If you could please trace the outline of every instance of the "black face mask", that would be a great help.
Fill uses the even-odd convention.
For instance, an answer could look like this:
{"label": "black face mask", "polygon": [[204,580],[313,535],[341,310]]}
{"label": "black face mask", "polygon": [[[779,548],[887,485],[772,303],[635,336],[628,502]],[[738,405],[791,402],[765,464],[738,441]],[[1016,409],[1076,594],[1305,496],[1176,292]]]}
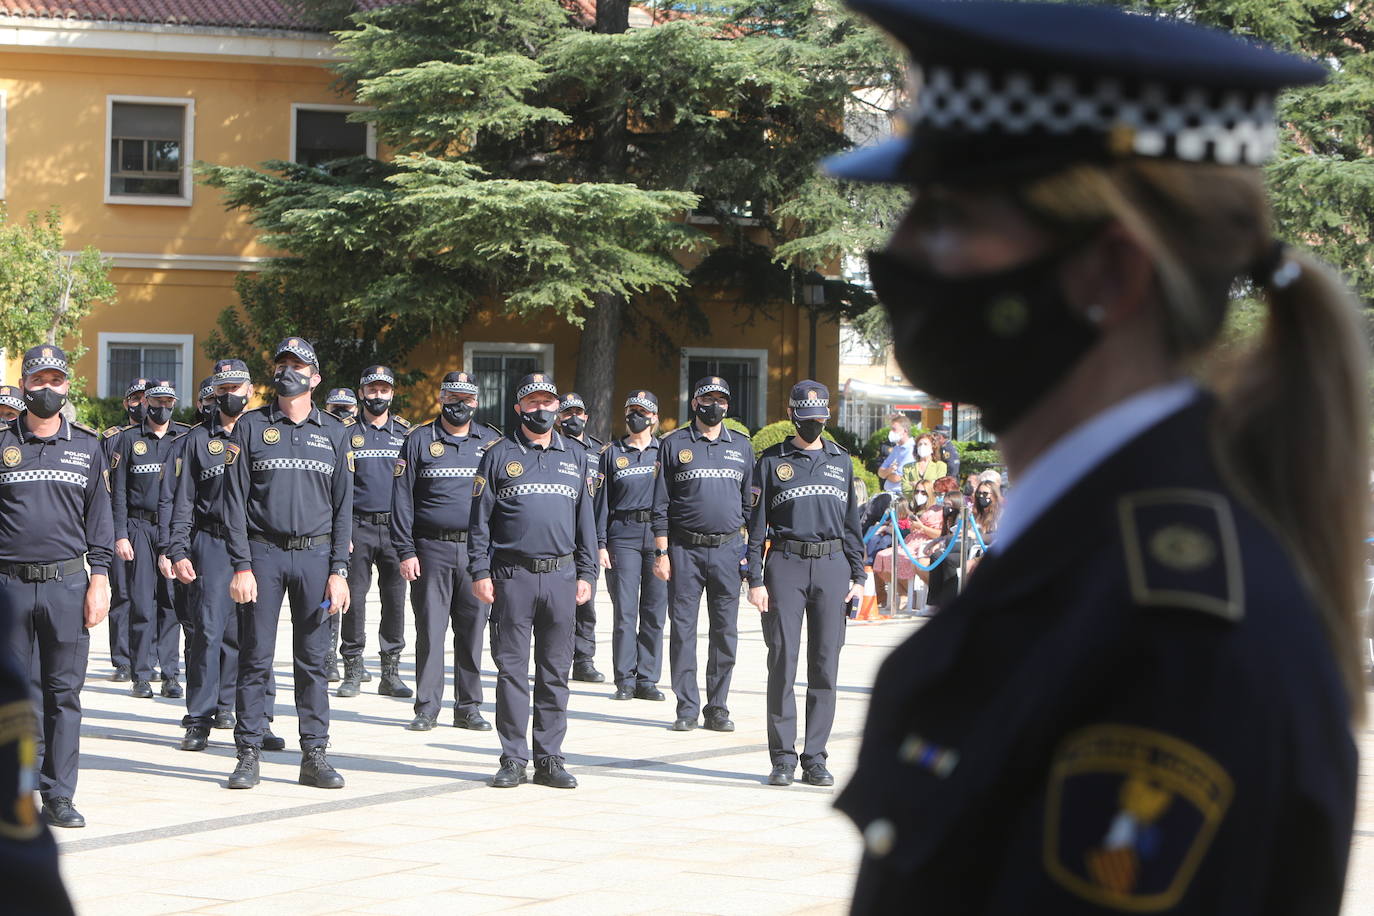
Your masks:
{"label": "black face mask", "polygon": [[442,404],[441,411],[443,416],[448,422],[457,427],[461,427],[469,423],[473,415],[474,409],[471,404],[460,402]]}
{"label": "black face mask", "polygon": [[726,414],[727,406],[717,403],[699,403],[695,409],[695,415],[705,426],[714,427],[722,422]]}
{"label": "black face mask", "polygon": [[218,415],[219,411],[217,400],[216,402],[201,406],[198,411],[201,421],[207,425],[213,422]]}
{"label": "black face mask", "polygon": [[373,416],[380,416],[388,410],[391,403],[391,398],[365,398],[362,403],[369,414]]}
{"label": "black face mask", "polygon": [[130,423],[135,425],[139,424],[143,421],[145,414],[145,404],[141,402],[140,403],[126,407],[126,411]]}
{"label": "black face mask", "polygon": [[825,424],[824,420],[797,420],[793,422],[799,437],[808,444],[815,442],[822,434]]}
{"label": "black face mask", "polygon": [[[1068,251],[1062,250],[1006,270],[953,278],[922,269],[886,252],[869,253],[870,276],[876,293],[888,312],[897,362],[911,383],[939,398],[978,405],[989,430],[1004,432],[1073,368],[1098,339],[1099,330],[1065,301],[1058,271]],[[967,358],[970,346],[980,350],[980,359]]]}
{"label": "black face mask", "polygon": [[307,392],[310,387],[310,376],[298,370],[288,367],[281,367],[274,373],[274,386],[277,394],[283,397],[293,397]]}
{"label": "black face mask", "polygon": [[625,419],[626,426],[631,433],[638,434],[649,428],[651,422],[648,417],[636,412],[631,412],[626,414]]}
{"label": "black face mask", "polygon": [[985,509],[989,507],[992,501],[991,495],[986,493],[980,493],[975,496],[975,501],[978,508]]}
{"label": "black face mask", "polygon": [[560,425],[562,429],[568,436],[576,438],[581,436],[586,427],[586,417],[570,416],[561,421]]}
{"label": "black face mask", "polygon": [[42,388],[34,390],[24,390],[24,398],[28,411],[40,419],[47,419],[57,414],[67,400],[65,396],[50,388]]}
{"label": "black face mask", "polygon": [[239,416],[245,409],[248,400],[247,396],[230,393],[222,393],[217,396],[218,408],[222,413],[231,418]]}
{"label": "black face mask", "polygon": [[173,408],[168,406],[152,406],[147,409],[147,418],[153,425],[162,425],[168,423],[172,416]]}
{"label": "black face mask", "polygon": [[538,409],[528,412],[520,412],[521,422],[528,431],[537,435],[541,435],[551,430],[556,419],[556,411],[547,409]]}
{"label": "black face mask", "polygon": [[326,408],[329,413],[341,419],[348,418],[354,416],[354,411],[350,408],[330,407],[332,408]]}

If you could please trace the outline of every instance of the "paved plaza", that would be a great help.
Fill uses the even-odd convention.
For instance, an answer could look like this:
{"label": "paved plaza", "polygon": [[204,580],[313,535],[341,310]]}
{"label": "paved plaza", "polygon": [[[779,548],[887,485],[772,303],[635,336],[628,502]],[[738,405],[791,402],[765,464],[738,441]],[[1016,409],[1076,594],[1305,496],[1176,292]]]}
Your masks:
{"label": "paved plaza", "polygon": [[[673,702],[612,701],[610,686],[574,682],[566,754],[581,787],[571,792],[530,785],[499,791],[486,785],[499,764],[497,735],[453,729],[449,706],[431,733],[408,732],[412,701],[377,696],[375,647],[370,648],[371,681],[357,699],[333,699],[332,760],[349,782],[342,791],[297,786],[296,726],[290,697],[289,624],[279,630],[276,670],[281,692],[275,731],[288,740],[289,751],[264,754],[259,788],[232,792],[222,787],[234,763],[231,732],[215,730],[207,753],[180,752],[182,701],[133,699],[126,684],[109,683],[105,627],[93,631],[77,804],[91,826],[58,832],[64,874],[81,916],[174,913],[370,914],[523,912],[560,914],[701,913],[720,914],[843,913],[861,849],[854,829],[831,808],[835,790],[804,786],[769,788],[764,722],[765,652],[755,610],[741,603],[739,656],[730,700],[736,733],[672,733]],[[841,664],[841,689],[830,765],[842,786],[853,768],[870,685],[878,664],[919,625],[917,621],[850,624]],[[1346,916],[1374,913],[1374,728],[1361,735],[1365,768]],[[599,668],[610,672],[609,602],[599,593]],[[492,720],[494,668],[486,658],[484,714]],[[372,641],[378,612],[374,594],[367,611]],[[402,673],[413,686],[409,649]]]}

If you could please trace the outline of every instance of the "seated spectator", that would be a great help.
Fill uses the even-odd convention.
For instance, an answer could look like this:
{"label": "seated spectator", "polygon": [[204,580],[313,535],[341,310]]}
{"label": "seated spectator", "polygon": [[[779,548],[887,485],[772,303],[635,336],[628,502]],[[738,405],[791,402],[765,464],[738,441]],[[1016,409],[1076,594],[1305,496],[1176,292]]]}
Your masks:
{"label": "seated spectator", "polygon": [[892,581],[895,555],[896,580],[895,609],[905,607],[905,601],[911,582],[917,571],[908,555],[920,556],[919,552],[928,541],[939,534],[941,523],[941,509],[936,503],[931,484],[925,481],[917,481],[914,486],[910,505],[914,512],[909,529],[904,536],[906,551],[889,546],[874,552],[872,562],[879,608],[888,608],[888,583]]}
{"label": "seated spectator", "polygon": [[963,496],[957,492],[947,494],[942,509],[941,528],[938,536],[925,545],[921,559],[924,563],[929,564],[944,557],[940,563],[931,569],[916,568],[916,573],[928,584],[927,605],[920,616],[933,616],[939,609],[957,596],[959,588],[958,570],[960,558],[960,547],[958,541],[953,541],[963,506]]}
{"label": "seated spectator", "polygon": [[[990,547],[994,541],[1003,503],[1000,487],[996,482],[984,479],[980,481],[975,491],[972,502],[972,518],[982,536],[983,545]],[[975,549],[966,566],[966,575],[971,573],[976,567],[982,555],[982,551],[975,542]]]}
{"label": "seated spectator", "polygon": [[902,471],[902,487],[904,495],[910,496],[912,488],[917,481],[933,482],[947,475],[947,465],[936,457],[933,437],[924,433],[915,438],[914,458]]}
{"label": "seated spectator", "polygon": [[[893,544],[893,534],[891,525],[890,516],[880,520],[878,528],[869,541],[866,550],[866,559],[868,564],[872,565],[875,556],[879,550],[890,548]],[[911,530],[913,522],[909,502],[904,498],[897,498],[890,507],[897,518],[900,535],[904,540]]]}

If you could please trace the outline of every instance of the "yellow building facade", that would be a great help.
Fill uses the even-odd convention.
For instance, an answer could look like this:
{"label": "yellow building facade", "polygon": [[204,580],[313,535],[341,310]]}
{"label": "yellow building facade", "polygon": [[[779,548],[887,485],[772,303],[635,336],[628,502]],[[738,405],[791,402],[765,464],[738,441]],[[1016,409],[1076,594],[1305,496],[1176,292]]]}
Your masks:
{"label": "yellow building facade", "polygon": [[[76,341],[88,349],[76,369],[96,396],[122,395],[127,379],[137,375],[172,375],[183,395],[210,370],[211,359],[201,347],[223,309],[237,306],[234,278],[275,254],[259,244],[243,213],[225,212],[219,191],[194,183],[191,164],[256,165],[271,158],[307,161],[316,152],[344,149],[376,155],[376,141],[363,126],[344,124],[351,103],[332,90],[332,45],[320,34],[284,29],[63,19],[11,15],[15,4],[0,1],[0,166],[4,201],[12,217],[59,207],[69,249],[94,246],[112,260],[117,301],[96,306]],[[631,338],[620,351],[616,392],[642,386],[658,393],[664,418],[685,417],[688,386],[698,371],[740,380],[740,418],[753,428],[784,416],[788,389],[810,369],[810,325],[805,307],[779,303],[770,318],[751,323],[727,301],[709,302],[710,334],[681,330],[682,349],[666,360]],[[561,389],[572,387],[577,364],[579,330],[558,319],[518,321],[482,312],[453,334],[427,340],[410,359],[430,380],[412,403],[425,403],[443,373],[450,370],[517,372],[532,365],[553,374]],[[838,326],[823,319],[816,331],[816,376],[834,389],[838,380]],[[329,386],[352,386],[356,379],[326,380]],[[11,359],[4,377],[18,376]]]}

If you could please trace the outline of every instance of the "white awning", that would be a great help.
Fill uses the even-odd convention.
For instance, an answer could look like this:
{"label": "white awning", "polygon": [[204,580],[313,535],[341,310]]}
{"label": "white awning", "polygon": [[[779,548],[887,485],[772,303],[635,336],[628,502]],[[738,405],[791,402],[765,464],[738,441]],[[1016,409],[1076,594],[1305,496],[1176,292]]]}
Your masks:
{"label": "white awning", "polygon": [[944,402],[918,389],[905,386],[884,385],[851,378],[844,382],[842,394],[844,398],[852,398],[889,404],[917,405],[935,408],[942,407]]}

